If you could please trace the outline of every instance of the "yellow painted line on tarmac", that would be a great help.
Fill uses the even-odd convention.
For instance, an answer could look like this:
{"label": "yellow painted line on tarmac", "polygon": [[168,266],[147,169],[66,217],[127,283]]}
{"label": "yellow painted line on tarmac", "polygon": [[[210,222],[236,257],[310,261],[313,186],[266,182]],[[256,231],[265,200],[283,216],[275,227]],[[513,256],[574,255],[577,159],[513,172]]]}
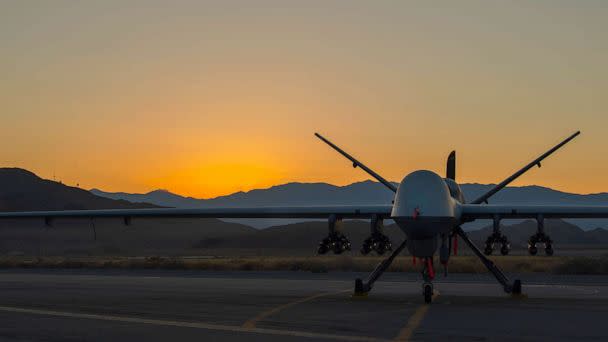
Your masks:
{"label": "yellow painted line on tarmac", "polygon": [[[422,321],[428,312],[432,304],[423,304],[416,309],[414,313],[407,322],[405,326],[398,334],[394,341],[405,342],[410,340],[415,331],[420,325]],[[439,291],[434,291],[432,298],[434,301],[439,295]]]}
{"label": "yellow painted line on tarmac", "polygon": [[217,324],[200,322],[189,322],[165,320],[139,318],[133,317],[106,315],[79,313],[38,309],[21,308],[17,307],[0,306],[0,311],[25,314],[29,314],[70,318],[132,323],[189,328],[242,333],[253,333],[271,335],[300,337],[348,341],[375,342],[388,342],[389,340],[371,337],[341,335],[288,330],[270,329],[255,328],[251,329],[244,328],[240,326],[234,326]]}
{"label": "yellow painted line on tarmac", "polygon": [[255,329],[258,322],[263,320],[268,317],[290,307],[307,302],[311,301],[315,299],[327,296],[332,295],[343,293],[351,291],[352,290],[342,290],[337,292],[329,292],[316,294],[311,296],[299,299],[273,308],[262,312],[250,319],[245,322],[242,326],[242,328],[249,329]]}

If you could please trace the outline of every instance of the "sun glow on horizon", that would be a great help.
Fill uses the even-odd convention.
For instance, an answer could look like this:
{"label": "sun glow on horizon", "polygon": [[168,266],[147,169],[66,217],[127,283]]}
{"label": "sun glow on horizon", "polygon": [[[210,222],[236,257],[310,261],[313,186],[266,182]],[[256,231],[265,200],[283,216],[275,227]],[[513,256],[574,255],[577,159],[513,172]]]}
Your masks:
{"label": "sun glow on horizon", "polygon": [[415,169],[428,169],[443,175],[447,153],[457,149],[459,182],[493,183],[499,181],[577,129],[583,134],[514,185],[534,184],[577,193],[608,192],[608,142],[605,131],[608,126],[608,38],[608,6],[601,2],[572,3],[553,0],[529,2],[440,2],[432,4],[409,2],[310,1],[299,3],[278,0],[169,3],[155,0],[126,3],[121,1],[79,2],[57,0],[50,3],[0,2],[0,101],[2,108],[0,131],[0,164],[23,167],[43,177],[86,188],[140,193],[162,188],[183,195],[206,198],[291,182],[325,182],[341,186],[370,178],[312,136],[320,132],[389,180],[397,181]]}
{"label": "sun glow on horizon", "polygon": [[212,198],[241,191],[247,191],[259,188],[267,188],[280,183],[284,181],[285,176],[272,167],[255,163],[237,162],[216,163],[181,169],[167,174],[159,178],[151,178],[146,181],[152,189],[160,183],[171,192],[197,198]]}

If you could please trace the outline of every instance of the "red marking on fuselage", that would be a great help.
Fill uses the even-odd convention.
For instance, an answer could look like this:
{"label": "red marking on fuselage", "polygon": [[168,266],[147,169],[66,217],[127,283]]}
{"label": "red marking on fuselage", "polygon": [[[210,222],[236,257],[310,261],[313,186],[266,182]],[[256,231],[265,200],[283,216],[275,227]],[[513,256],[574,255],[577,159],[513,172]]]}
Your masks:
{"label": "red marking on fuselage", "polygon": [[418,207],[417,206],[414,210],[413,214],[412,215],[413,219],[417,219],[420,214],[420,211]]}
{"label": "red marking on fuselage", "polygon": [[433,260],[430,256],[426,261],[427,261],[428,275],[430,279],[431,280],[433,280],[435,278],[435,274],[433,264]]}

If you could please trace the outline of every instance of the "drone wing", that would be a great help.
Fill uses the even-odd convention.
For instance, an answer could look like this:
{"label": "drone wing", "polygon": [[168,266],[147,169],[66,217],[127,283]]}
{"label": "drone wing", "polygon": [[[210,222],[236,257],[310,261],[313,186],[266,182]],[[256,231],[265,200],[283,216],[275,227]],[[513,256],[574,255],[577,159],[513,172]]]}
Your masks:
{"label": "drone wing", "polygon": [[148,209],[123,209],[89,210],[43,211],[15,212],[0,212],[0,218],[34,218],[38,217],[47,219],[65,217],[95,218],[100,217],[114,217],[133,218],[137,217],[156,218],[309,218],[324,219],[334,215],[340,218],[368,218],[375,216],[389,219],[392,207],[388,205],[384,206],[363,206],[345,205],[347,206],[273,207],[257,207],[247,208],[243,207],[179,209],[170,208]]}

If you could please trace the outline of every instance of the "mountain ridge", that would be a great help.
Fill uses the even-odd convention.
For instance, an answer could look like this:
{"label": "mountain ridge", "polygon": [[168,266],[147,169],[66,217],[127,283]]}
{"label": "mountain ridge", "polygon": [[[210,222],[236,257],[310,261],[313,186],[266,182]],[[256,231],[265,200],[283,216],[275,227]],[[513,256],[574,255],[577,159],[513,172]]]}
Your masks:
{"label": "mountain ridge", "polygon": [[[304,255],[314,254],[318,241],[327,235],[327,223],[322,221],[308,222],[290,222],[280,221],[271,228],[258,230],[252,227],[214,219],[143,219],[136,219],[127,230],[121,220],[96,220],[93,232],[89,220],[67,219],[56,222],[51,233],[41,220],[7,221],[0,222],[0,255],[38,255],[42,251],[49,255],[75,255],[118,254],[131,255],[139,253],[143,255],[162,252],[171,255],[191,254],[240,253],[244,250],[262,255],[279,251]],[[149,207],[153,204],[139,204],[98,197],[88,191],[41,178],[26,170],[0,168],[0,210],[50,210]],[[600,228],[583,231],[578,226],[559,220],[547,220],[546,229],[558,245],[605,245],[608,241],[608,231]],[[503,233],[507,235],[515,248],[525,248],[527,238],[536,231],[535,222],[528,220],[517,224],[503,223]],[[350,220],[345,222],[345,231],[357,249],[369,233],[369,223],[362,220]],[[353,187],[343,186],[342,191],[348,190],[350,194],[372,187],[381,193],[392,195],[380,184],[369,181],[359,183]],[[487,222],[482,222],[483,229],[470,232],[470,236],[478,243],[482,243],[492,229]],[[391,222],[387,222],[385,231],[395,243],[403,238],[403,233]],[[305,182],[286,187],[277,187],[282,190],[293,188],[308,187]],[[159,191],[159,195],[172,195],[164,191]],[[263,189],[257,193],[265,194]]]}
{"label": "mountain ridge", "polygon": [[[337,185],[325,182],[297,182],[297,181],[274,185],[264,188],[254,189],[243,191],[238,191],[233,193],[207,198],[182,195],[173,192],[167,189],[157,189],[146,192],[138,193],[133,193],[120,191],[116,192],[109,191],[105,191],[99,188],[92,188],[88,191],[95,193],[105,194],[107,196],[113,195],[134,196],[144,196],[159,193],[164,193],[183,198],[199,200],[205,201],[228,197],[241,194],[246,194],[257,191],[268,190],[272,190],[276,188],[280,188],[293,185],[325,185],[329,187],[333,187],[338,189],[350,187],[359,184],[381,184],[371,180],[365,180],[344,185]],[[548,190],[558,193],[576,196],[608,196],[608,192],[580,193],[568,192],[563,190],[559,190],[544,186],[536,185],[522,185],[520,186],[507,186],[506,189],[523,189]],[[485,189],[496,185],[496,183],[488,183],[486,184],[474,182],[475,183],[462,183],[461,186],[472,187],[480,187]],[[396,185],[400,184],[397,182],[391,182],[392,184]]]}
{"label": "mountain ridge", "polygon": [[[175,207],[197,207],[201,208],[220,207],[298,206],[313,205],[386,205],[391,204],[393,193],[381,184],[370,180],[340,186],[319,182],[314,183],[292,182],[263,189],[256,189],[208,199],[198,199],[190,197],[184,197],[168,192],[161,193],[153,191],[146,194],[109,193],[96,189],[90,191],[99,196],[130,201],[145,201],[159,205]],[[579,194],[566,192],[536,185],[506,187],[490,199],[490,204],[523,204],[532,205],[536,204],[555,205],[565,204],[578,205],[608,205],[608,193]],[[470,200],[476,198],[492,188],[494,184],[466,183],[461,185],[466,198]],[[279,224],[301,222],[301,220],[256,220],[239,220],[239,222],[258,227],[263,228]],[[608,225],[608,220],[596,219],[580,219],[572,222],[586,230]],[[478,219],[478,221],[465,225],[466,230],[480,229],[488,223]],[[515,219],[514,223],[522,221]]]}
{"label": "mountain ridge", "polygon": [[125,200],[115,200],[97,196],[86,190],[76,187],[68,186],[59,182],[43,179],[28,170],[17,168],[0,168],[0,211],[56,210],[112,209],[145,208],[159,207],[149,203],[135,203]]}

